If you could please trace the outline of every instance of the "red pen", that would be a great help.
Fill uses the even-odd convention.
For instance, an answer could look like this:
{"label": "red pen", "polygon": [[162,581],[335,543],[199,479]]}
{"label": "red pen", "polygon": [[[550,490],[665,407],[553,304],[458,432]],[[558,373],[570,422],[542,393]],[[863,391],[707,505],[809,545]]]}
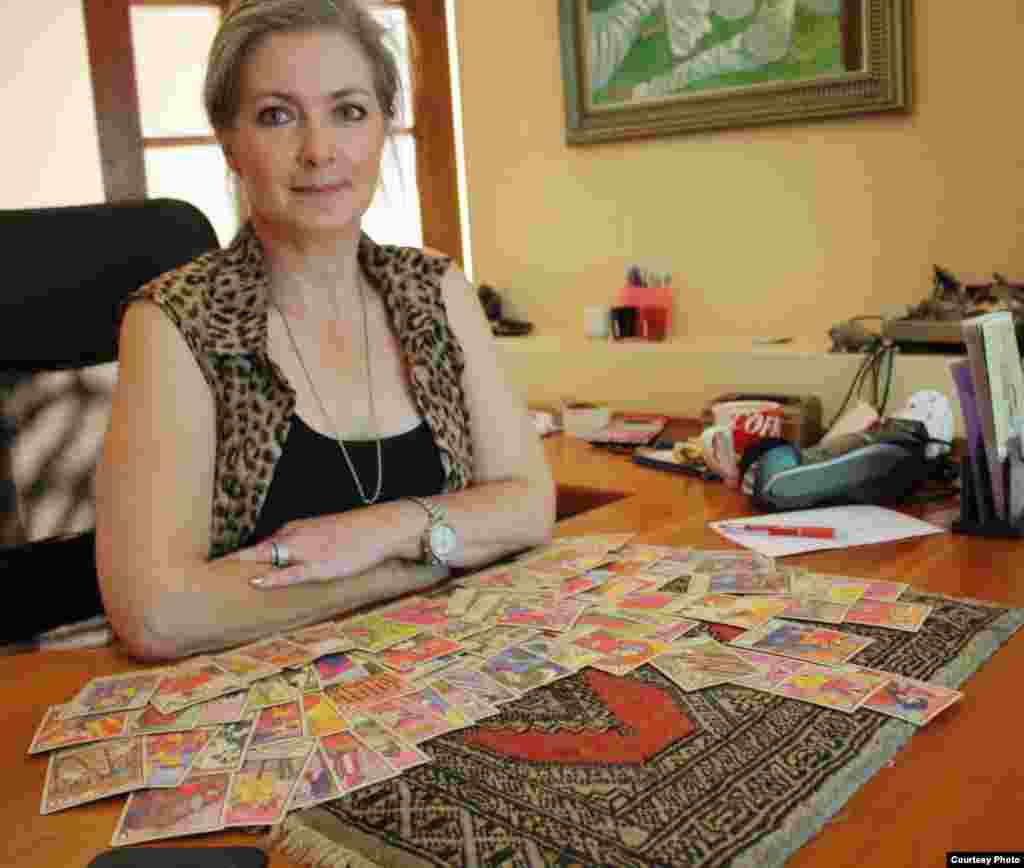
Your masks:
{"label": "red pen", "polygon": [[723,524],[719,526],[722,531],[760,533],[779,536],[791,536],[824,539],[833,539],[836,535],[835,529],[828,527],[800,526],[784,526],[761,524]]}

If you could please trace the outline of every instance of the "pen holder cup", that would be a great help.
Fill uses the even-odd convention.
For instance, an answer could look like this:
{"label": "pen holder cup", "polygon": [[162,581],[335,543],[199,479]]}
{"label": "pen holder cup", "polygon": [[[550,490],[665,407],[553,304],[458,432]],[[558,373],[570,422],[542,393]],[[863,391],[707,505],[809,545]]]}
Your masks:
{"label": "pen holder cup", "polygon": [[952,530],[956,533],[994,538],[1024,538],[1024,522],[1013,522],[991,516],[992,505],[989,491],[978,491],[978,482],[983,486],[989,486],[989,477],[987,465],[983,460],[977,472],[972,467],[972,463],[968,454],[961,457],[960,482],[960,517],[953,522]]}
{"label": "pen holder cup", "polygon": [[616,306],[611,309],[611,329],[612,337],[616,340],[638,337],[638,308],[634,306]]}

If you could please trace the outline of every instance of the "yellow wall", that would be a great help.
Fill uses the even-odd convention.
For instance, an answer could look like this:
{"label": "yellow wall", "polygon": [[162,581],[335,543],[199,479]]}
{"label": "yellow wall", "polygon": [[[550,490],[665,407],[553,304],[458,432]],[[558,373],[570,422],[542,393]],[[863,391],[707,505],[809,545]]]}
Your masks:
{"label": "yellow wall", "polygon": [[925,298],[931,289],[931,264],[942,264],[968,280],[987,279],[994,269],[1024,280],[1018,235],[1024,212],[1024,127],[1011,69],[1020,44],[1019,0],[989,0],[976,8],[948,0],[918,0],[913,5],[912,41],[914,106],[910,115],[885,115],[584,146],[566,146],[557,3],[545,0],[502,3],[456,0],[474,278],[502,289],[512,313],[533,321],[541,332],[579,331],[583,305],[609,302],[633,261],[672,270],[675,275],[678,336],[782,334],[820,337],[841,318],[896,310]]}

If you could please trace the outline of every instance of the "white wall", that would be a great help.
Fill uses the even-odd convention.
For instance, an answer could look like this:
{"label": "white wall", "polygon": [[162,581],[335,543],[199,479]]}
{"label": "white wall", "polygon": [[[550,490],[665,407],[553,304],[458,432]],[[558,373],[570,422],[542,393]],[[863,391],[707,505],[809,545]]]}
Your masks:
{"label": "white wall", "polygon": [[3,158],[0,162],[0,210],[101,202],[104,197],[81,0],[46,0],[42,2],[8,0],[0,3],[0,33],[4,34],[5,51],[0,52],[0,85],[3,97]]}

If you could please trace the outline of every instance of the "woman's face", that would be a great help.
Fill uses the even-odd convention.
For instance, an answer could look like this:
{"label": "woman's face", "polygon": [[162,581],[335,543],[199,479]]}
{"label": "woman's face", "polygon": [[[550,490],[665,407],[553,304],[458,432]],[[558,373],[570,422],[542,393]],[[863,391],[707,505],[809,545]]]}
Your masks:
{"label": "woman's face", "polygon": [[388,124],[377,98],[371,64],[352,38],[333,30],[272,33],[257,45],[242,68],[240,106],[235,126],[221,135],[227,161],[243,183],[254,222],[278,236],[358,236],[361,217],[369,206],[377,186],[381,157]]}

